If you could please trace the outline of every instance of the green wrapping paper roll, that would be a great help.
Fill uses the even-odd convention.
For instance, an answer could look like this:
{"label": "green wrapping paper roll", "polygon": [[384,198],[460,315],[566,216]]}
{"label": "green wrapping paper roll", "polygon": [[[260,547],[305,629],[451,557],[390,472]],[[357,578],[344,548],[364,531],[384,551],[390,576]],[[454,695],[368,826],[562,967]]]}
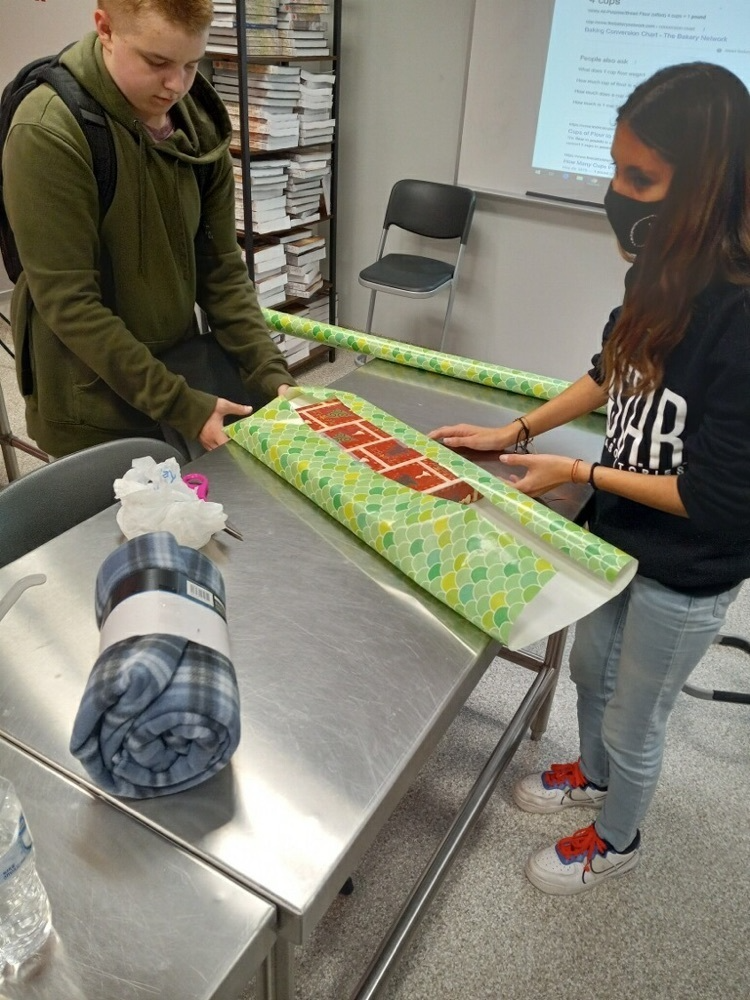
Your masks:
{"label": "green wrapping paper roll", "polygon": [[[390,415],[353,394],[305,386],[304,395],[271,402],[260,411],[227,427],[227,434],[424,589],[511,650],[527,645],[571,623],[618,592],[632,578],[637,563],[630,557]],[[301,402],[337,400],[364,420],[453,473],[481,493],[483,498],[470,506],[422,493],[387,478],[352,456],[334,440],[310,428],[297,410]]]}
{"label": "green wrapping paper roll", "polygon": [[568,382],[431,350],[402,342],[326,324],[270,309],[263,309],[264,318],[271,328],[291,335],[364,354],[403,365],[427,370],[454,378],[477,383],[544,400],[554,398],[569,386]]}

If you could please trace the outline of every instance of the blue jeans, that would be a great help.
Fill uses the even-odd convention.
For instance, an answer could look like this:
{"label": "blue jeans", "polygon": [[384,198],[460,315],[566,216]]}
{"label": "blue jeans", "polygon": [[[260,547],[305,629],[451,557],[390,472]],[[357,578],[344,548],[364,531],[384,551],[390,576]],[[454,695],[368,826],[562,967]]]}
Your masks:
{"label": "blue jeans", "polygon": [[654,794],[662,764],[667,721],[682,687],[716,636],[740,587],[709,597],[694,597],[677,592],[638,574],[623,592],[576,624],[575,641],[570,654],[570,671],[577,688],[582,771],[588,780],[609,790],[596,825],[597,833],[621,852],[634,840]]}

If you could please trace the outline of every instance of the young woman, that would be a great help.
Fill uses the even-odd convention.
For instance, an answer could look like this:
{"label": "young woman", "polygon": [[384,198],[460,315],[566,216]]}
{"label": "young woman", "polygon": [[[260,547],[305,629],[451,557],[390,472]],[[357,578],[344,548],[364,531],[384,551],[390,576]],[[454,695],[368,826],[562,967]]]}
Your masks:
{"label": "young woman", "polygon": [[694,63],[664,68],[638,87],[619,110],[612,148],[614,175],[604,204],[622,252],[634,263],[626,276],[624,303],[610,315],[593,368],[558,397],[503,428],[489,429],[463,424],[438,428],[431,434],[449,446],[503,451],[521,437],[532,437],[607,403],[607,428],[599,463],[549,455],[502,455],[503,462],[526,469],[511,477],[518,489],[534,497],[570,480],[591,483],[596,492],[590,530],[639,559],[639,572],[624,592],[578,623],[569,662],[578,697],[580,760],[523,779],[513,790],[519,808],[545,814],[577,806],[599,810],[595,822],[530,857],[525,872],[534,885],[549,893],[570,894],[586,890],[637,865],[641,849],[640,829],[656,788],[662,762],[667,720],[683,684],[711,644],[742,581],[750,575],[750,101],[747,89],[730,71],[712,64]]}

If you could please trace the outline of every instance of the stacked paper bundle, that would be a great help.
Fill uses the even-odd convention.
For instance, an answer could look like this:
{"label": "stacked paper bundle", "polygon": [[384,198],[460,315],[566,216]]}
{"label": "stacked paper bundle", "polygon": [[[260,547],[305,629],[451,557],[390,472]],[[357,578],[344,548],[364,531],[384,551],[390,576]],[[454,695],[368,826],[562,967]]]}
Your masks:
{"label": "stacked paper bundle", "polygon": [[[246,0],[246,39],[247,51],[250,56],[290,58],[315,56],[326,57],[330,54],[327,38],[328,26],[326,19],[330,12],[329,2],[307,2],[303,0],[289,0],[283,3],[276,0]],[[214,15],[209,34],[208,48],[209,52],[237,54],[237,23],[234,3],[218,0],[214,4]]]}
{"label": "stacked paper bundle", "polygon": [[[248,65],[247,89],[250,148],[254,151],[263,151],[293,148],[299,144],[299,127],[300,71],[298,67],[269,65],[263,66]],[[213,85],[225,103],[233,128],[233,145],[240,146],[240,116],[239,89],[236,64],[228,60],[214,60]]]}
{"label": "stacked paper bundle", "polygon": [[311,349],[311,345],[309,341],[289,335],[285,335],[284,342],[280,345],[280,349],[290,367],[299,363],[308,357]]}
{"label": "stacked paper bundle", "polygon": [[312,322],[329,323],[329,317],[330,301],[329,296],[324,296],[304,305],[296,311],[296,315]]}
{"label": "stacked paper bundle", "polygon": [[[251,225],[253,232],[260,234],[289,229],[292,223],[286,209],[286,197],[287,171],[290,163],[289,159],[269,159],[254,162],[251,166],[250,175],[252,198],[252,216]],[[240,161],[235,159],[234,163],[235,177],[235,208],[238,227],[244,229],[244,207],[242,199],[242,169]]]}
{"label": "stacked paper bundle", "polygon": [[324,0],[309,2],[309,0],[288,0],[278,4],[277,25],[280,46],[289,54],[296,56],[329,56],[326,18],[330,11],[330,4]]}
{"label": "stacked paper bundle", "polygon": [[[252,39],[264,48],[260,54],[265,54],[268,47],[268,40],[275,37],[278,31],[278,0],[246,0],[246,29],[249,51]],[[235,3],[231,0],[214,0],[213,6],[214,14],[209,32],[208,51],[232,54],[237,54],[237,24]]]}
{"label": "stacked paper bundle", "polygon": [[263,150],[294,147],[299,144],[299,116],[297,110],[300,93],[300,71],[299,67],[270,65],[262,66],[248,65],[248,97],[250,144],[252,150]]}
{"label": "stacked paper bundle", "polygon": [[326,245],[325,238],[321,236],[310,235],[287,242],[285,246],[288,279],[287,290],[288,295],[310,300],[319,291],[323,284],[323,280],[320,269],[320,262],[326,257]]}
{"label": "stacked paper bundle", "polygon": [[[253,247],[253,269],[255,286],[261,308],[267,308],[285,302],[287,295],[286,288],[288,280],[286,265],[286,258],[283,245],[277,241]],[[243,260],[246,252],[243,251]]]}
{"label": "stacked paper bundle", "polygon": [[332,142],[335,120],[331,115],[333,102],[333,87],[336,76],[332,73],[315,73],[302,69],[300,77],[299,118],[300,131],[299,145],[303,146]]}
{"label": "stacked paper bundle", "polygon": [[321,198],[325,212],[329,211],[331,171],[331,151],[311,151],[291,154],[288,173],[287,202],[287,210],[292,220],[292,225],[306,225],[321,219]]}

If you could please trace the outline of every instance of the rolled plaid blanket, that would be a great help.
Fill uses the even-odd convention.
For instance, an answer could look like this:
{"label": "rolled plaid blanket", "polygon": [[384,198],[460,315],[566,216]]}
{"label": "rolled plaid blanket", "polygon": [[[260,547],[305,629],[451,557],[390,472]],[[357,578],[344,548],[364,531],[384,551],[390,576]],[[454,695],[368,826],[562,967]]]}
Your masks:
{"label": "rolled plaid blanket", "polygon": [[[152,532],[129,540],[109,555],[100,568],[96,583],[95,607],[97,623],[102,630],[102,650],[90,674],[75,721],[69,749],[104,790],[123,797],[148,798],[179,791],[197,785],[226,765],[240,741],[239,697],[234,669],[230,659],[223,616],[225,597],[224,581],[217,567],[198,550],[179,545],[169,532]],[[162,622],[163,604],[176,606],[178,623],[183,605],[188,611],[185,631]],[[112,628],[125,611],[125,627]],[[112,643],[104,637],[108,629]]]}

